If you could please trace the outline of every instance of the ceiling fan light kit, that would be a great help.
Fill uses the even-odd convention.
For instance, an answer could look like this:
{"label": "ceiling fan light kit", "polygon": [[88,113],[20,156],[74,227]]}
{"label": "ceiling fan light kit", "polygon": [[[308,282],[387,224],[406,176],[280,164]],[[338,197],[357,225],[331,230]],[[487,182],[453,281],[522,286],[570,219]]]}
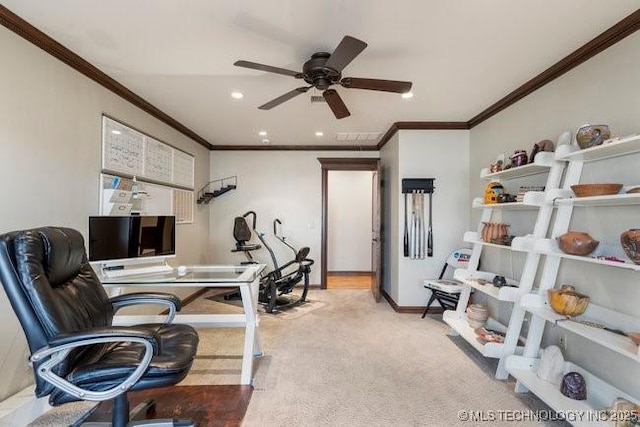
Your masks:
{"label": "ceiling fan light kit", "polygon": [[348,117],[350,113],[338,92],[330,87],[334,85],[339,85],[348,89],[362,89],[378,91],[399,93],[404,94],[411,90],[412,83],[404,81],[346,77],[342,79],[342,70],[349,64],[367,47],[367,43],[350,36],[345,36],[332,54],[325,52],[318,52],[313,54],[310,59],[303,64],[302,73],[277,67],[242,60],[234,62],[236,66],[285,75],[304,80],[309,85],[297,88],[258,107],[263,110],[269,110],[313,88],[323,91],[322,95],[337,119]]}

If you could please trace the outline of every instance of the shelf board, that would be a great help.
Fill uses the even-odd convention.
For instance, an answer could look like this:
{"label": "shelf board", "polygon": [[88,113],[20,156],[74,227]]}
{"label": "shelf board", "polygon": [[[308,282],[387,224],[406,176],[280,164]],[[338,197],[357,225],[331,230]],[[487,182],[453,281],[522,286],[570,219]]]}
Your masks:
{"label": "shelf board", "polygon": [[582,256],[566,254],[559,249],[555,239],[541,239],[536,241],[534,247],[535,252],[549,256],[554,256],[578,261],[625,269],[640,271],[640,265],[628,261],[622,262],[610,261],[596,258],[589,256]]}
{"label": "shelf board", "polygon": [[[498,358],[502,356],[503,343],[489,342],[485,343],[481,341],[473,328],[468,323],[466,317],[466,313],[459,315],[456,311],[450,310],[446,310],[443,314],[443,320],[455,331],[485,357]],[[490,317],[486,322],[486,327],[506,334],[506,327]],[[516,348],[517,353],[522,353],[523,347]]]}
{"label": "shelf board", "polygon": [[535,372],[539,359],[529,358],[513,355],[507,357],[505,366],[508,372],[524,386],[557,412],[570,413],[577,415],[583,414],[583,419],[570,420],[574,426],[589,426],[600,425],[613,427],[615,423],[608,421],[598,421],[596,417],[599,411],[610,408],[615,399],[622,397],[638,405],[638,400],[612,386],[579,366],[569,362],[565,362],[563,373],[578,372],[584,377],[587,385],[587,400],[580,401],[569,398],[561,394],[559,385],[540,379]]}
{"label": "shelf board", "polygon": [[485,246],[511,250],[511,247],[509,246],[497,244],[485,242],[479,237],[479,233],[472,231],[467,231],[463,237],[463,241],[467,243],[478,244]]}
{"label": "shelf board", "polygon": [[499,180],[518,178],[544,173],[549,171],[550,168],[553,164],[555,156],[553,152],[540,152],[535,156],[534,163],[530,163],[526,165],[511,168],[498,172],[490,173],[488,168],[483,168],[481,172],[481,179],[501,181]]}
{"label": "shelf board", "polygon": [[640,152],[640,134],[606,140],[601,145],[581,150],[577,145],[563,145],[558,147],[556,151],[556,159],[564,161],[580,161],[587,162],[603,160]]}
{"label": "shelf board", "polygon": [[574,197],[562,199],[555,199],[555,205],[559,206],[566,205],[572,205],[578,207],[603,206],[617,206],[636,205],[640,205],[640,193],[634,193],[630,194],[619,194],[602,196],[580,197]]}
{"label": "shelf board", "polygon": [[[501,287],[499,288],[493,285],[491,282],[495,275],[495,273],[480,271],[471,271],[464,269],[456,269],[454,273],[454,278],[476,290],[498,300],[516,302],[523,293],[519,288],[510,286]],[[511,279],[507,279],[507,283],[518,287],[519,283]],[[486,284],[482,284],[473,279],[487,280],[490,282]]]}
{"label": "shelf board", "polygon": [[535,240],[532,234],[527,234],[529,235],[515,237],[512,241],[511,248],[512,251],[525,252],[533,251],[532,250],[534,246]]}
{"label": "shelf board", "polygon": [[523,202],[496,203],[490,204],[484,204],[482,198],[476,198],[473,202],[472,207],[475,209],[489,209],[512,210],[534,210],[539,208],[540,204],[534,204]]}
{"label": "shelf board", "polygon": [[[576,321],[569,320],[564,316],[553,311],[549,306],[545,297],[538,294],[526,294],[520,300],[520,304],[523,309],[550,322],[557,326],[573,333],[584,337],[615,352],[639,362],[640,358],[638,346],[628,337],[599,328],[582,324]],[[640,330],[640,319],[627,315],[590,303],[585,312],[578,319],[603,324],[610,328],[631,331]]]}

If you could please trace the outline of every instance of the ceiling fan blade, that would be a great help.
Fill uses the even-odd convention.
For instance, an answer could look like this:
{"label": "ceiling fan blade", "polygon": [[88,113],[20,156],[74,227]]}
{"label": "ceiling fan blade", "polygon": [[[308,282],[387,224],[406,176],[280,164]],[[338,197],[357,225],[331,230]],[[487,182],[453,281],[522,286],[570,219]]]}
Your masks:
{"label": "ceiling fan blade", "polygon": [[412,82],[385,80],[375,79],[353,78],[345,78],[341,80],[340,84],[346,88],[363,89],[381,91],[401,93],[409,92],[412,86]]}
{"label": "ceiling fan blade", "polygon": [[297,96],[308,91],[312,87],[300,87],[289,92],[279,97],[274,99],[257,108],[264,110],[269,110]]}
{"label": "ceiling fan blade", "polygon": [[356,57],[367,47],[367,43],[349,36],[345,36],[326,62],[325,66],[337,71],[340,72]]}
{"label": "ceiling fan blade", "polygon": [[235,67],[236,66],[253,69],[263,71],[280,74],[291,76],[297,78],[302,78],[302,73],[298,72],[277,67],[270,66],[266,65],[243,60],[239,60],[234,63]]}
{"label": "ceiling fan blade", "polygon": [[350,116],[350,113],[337,91],[333,89],[329,89],[323,92],[323,96],[329,106],[337,119],[341,119]]}

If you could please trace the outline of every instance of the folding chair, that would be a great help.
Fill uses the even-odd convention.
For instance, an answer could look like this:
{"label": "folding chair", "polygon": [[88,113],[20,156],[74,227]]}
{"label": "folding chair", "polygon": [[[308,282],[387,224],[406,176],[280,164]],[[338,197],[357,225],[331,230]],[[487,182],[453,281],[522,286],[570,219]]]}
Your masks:
{"label": "folding chair", "polygon": [[423,313],[421,318],[425,317],[433,301],[436,299],[443,309],[455,310],[458,303],[461,290],[463,286],[461,282],[455,279],[443,279],[446,271],[449,266],[454,269],[461,268],[467,268],[471,256],[472,250],[465,248],[454,250],[447,259],[442,269],[438,279],[424,279],[423,286],[427,289],[431,290],[431,296]]}

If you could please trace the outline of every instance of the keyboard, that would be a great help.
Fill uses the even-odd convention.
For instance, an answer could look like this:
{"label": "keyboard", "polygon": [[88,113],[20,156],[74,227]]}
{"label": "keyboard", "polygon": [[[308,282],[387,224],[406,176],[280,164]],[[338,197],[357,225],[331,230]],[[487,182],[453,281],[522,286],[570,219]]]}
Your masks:
{"label": "keyboard", "polygon": [[112,270],[104,270],[103,273],[105,277],[110,278],[116,278],[137,275],[155,274],[162,273],[168,273],[173,271],[172,267],[168,265],[162,265],[158,266],[154,266],[137,268]]}

